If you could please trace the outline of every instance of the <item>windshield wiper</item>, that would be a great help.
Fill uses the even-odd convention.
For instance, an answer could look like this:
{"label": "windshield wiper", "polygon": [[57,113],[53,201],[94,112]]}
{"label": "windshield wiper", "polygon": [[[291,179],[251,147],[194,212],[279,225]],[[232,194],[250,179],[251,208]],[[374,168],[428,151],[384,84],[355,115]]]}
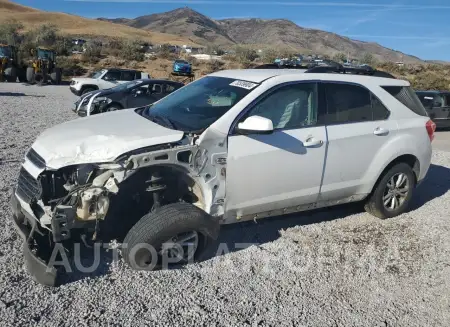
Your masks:
{"label": "windshield wiper", "polygon": [[[148,115],[149,120],[150,120],[155,123],[168,127],[171,129],[177,129],[174,122],[168,118],[164,116],[160,115]],[[162,124],[158,123],[158,121],[163,123]]]}

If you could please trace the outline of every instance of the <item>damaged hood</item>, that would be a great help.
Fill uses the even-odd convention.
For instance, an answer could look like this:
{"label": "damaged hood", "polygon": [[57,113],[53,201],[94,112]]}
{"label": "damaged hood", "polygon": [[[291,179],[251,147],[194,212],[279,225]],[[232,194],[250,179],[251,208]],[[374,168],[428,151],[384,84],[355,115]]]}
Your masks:
{"label": "damaged hood", "polygon": [[152,122],[138,114],[132,109],[126,109],[73,120],[53,127],[44,131],[31,147],[45,160],[47,168],[55,169],[74,164],[95,163],[110,162],[126,152],[145,147],[180,141],[184,135],[183,131],[172,130]]}

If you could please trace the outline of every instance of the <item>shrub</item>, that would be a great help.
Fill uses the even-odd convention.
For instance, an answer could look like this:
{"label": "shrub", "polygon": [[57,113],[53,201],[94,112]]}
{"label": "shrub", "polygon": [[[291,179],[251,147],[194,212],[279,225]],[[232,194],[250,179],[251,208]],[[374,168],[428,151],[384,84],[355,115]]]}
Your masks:
{"label": "shrub", "polygon": [[361,60],[360,60],[362,64],[366,64],[372,66],[374,66],[376,64],[376,60],[373,55],[369,53],[365,53],[361,58]]}
{"label": "shrub", "polygon": [[16,46],[20,44],[22,40],[22,38],[20,34],[20,30],[23,29],[23,25],[17,21],[15,20],[10,20],[2,24],[0,24],[0,43],[5,43],[7,44]]}
{"label": "shrub", "polygon": [[345,54],[343,53],[336,53],[332,58],[332,60],[339,63],[343,63],[347,61],[347,58]]}
{"label": "shrub", "polygon": [[63,37],[58,37],[54,45],[54,48],[58,55],[63,56],[67,56],[71,54],[72,44],[71,40],[67,38]]}
{"label": "shrub", "polygon": [[133,41],[126,41],[123,45],[123,47],[119,54],[119,57],[126,60],[133,61],[137,61],[139,62],[144,60],[145,58],[143,49],[140,41],[136,40],[131,40]]}
{"label": "shrub", "polygon": [[217,60],[212,60],[207,62],[206,71],[208,74],[211,73],[221,70],[224,65],[224,62]]}
{"label": "shrub", "polygon": [[262,59],[264,63],[272,63],[277,59],[279,54],[276,50],[272,49],[268,49],[263,51]]}
{"label": "shrub", "polygon": [[245,47],[244,47],[241,46],[236,48],[236,59],[241,63],[251,62],[255,60],[258,56],[255,50]]}
{"label": "shrub", "polygon": [[101,57],[101,53],[102,47],[95,43],[91,43],[86,46],[86,47],[84,52],[82,56],[82,61],[85,63],[89,63],[93,64],[98,62]]}
{"label": "shrub", "polygon": [[58,38],[57,34],[59,30],[57,26],[52,24],[44,24],[40,26],[35,30],[30,32],[29,32],[34,39],[34,43],[39,46],[44,46],[53,47],[56,42]]}
{"label": "shrub", "polygon": [[57,66],[61,68],[62,68],[62,72],[63,76],[68,77],[81,76],[85,74],[87,70],[83,68],[80,64],[79,60],[73,58],[62,56],[59,57],[57,57]]}

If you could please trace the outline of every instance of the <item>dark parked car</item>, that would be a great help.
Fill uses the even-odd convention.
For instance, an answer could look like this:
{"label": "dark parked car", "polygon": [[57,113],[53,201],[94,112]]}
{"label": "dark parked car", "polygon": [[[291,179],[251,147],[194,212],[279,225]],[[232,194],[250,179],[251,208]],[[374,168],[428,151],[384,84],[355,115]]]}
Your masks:
{"label": "dark parked car", "polygon": [[450,128],[450,91],[415,91],[423,105],[427,111],[429,116],[433,121],[436,125],[437,128]]}
{"label": "dark parked car", "polygon": [[142,79],[128,82],[106,90],[99,90],[88,93],[81,97],[74,105],[73,111],[78,113],[79,116],[85,116],[95,114],[123,109],[139,107],[154,103],[174,91],[185,85],[178,82],[166,80]]}

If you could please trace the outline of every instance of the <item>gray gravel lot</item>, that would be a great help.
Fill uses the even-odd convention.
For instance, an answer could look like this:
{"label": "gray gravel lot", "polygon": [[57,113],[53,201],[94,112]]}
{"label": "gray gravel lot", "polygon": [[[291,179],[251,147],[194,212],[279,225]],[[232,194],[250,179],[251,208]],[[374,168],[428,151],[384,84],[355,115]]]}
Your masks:
{"label": "gray gravel lot", "polygon": [[[357,206],[348,206],[263,221],[224,227],[220,239],[233,251],[178,270],[147,272],[132,271],[121,262],[113,263],[106,257],[98,270],[89,275],[76,273],[59,288],[46,288],[33,282],[24,268],[20,239],[16,234],[10,221],[9,190],[14,184],[25,152],[39,133],[45,128],[76,117],[69,109],[75,99],[66,86],[42,87],[0,83],[0,220],[4,227],[0,231],[0,326],[7,326],[229,326],[450,326],[450,152],[435,151],[429,177],[417,190],[411,212],[394,219],[381,221],[365,213]],[[258,243],[243,249],[233,245],[237,243]]]}

